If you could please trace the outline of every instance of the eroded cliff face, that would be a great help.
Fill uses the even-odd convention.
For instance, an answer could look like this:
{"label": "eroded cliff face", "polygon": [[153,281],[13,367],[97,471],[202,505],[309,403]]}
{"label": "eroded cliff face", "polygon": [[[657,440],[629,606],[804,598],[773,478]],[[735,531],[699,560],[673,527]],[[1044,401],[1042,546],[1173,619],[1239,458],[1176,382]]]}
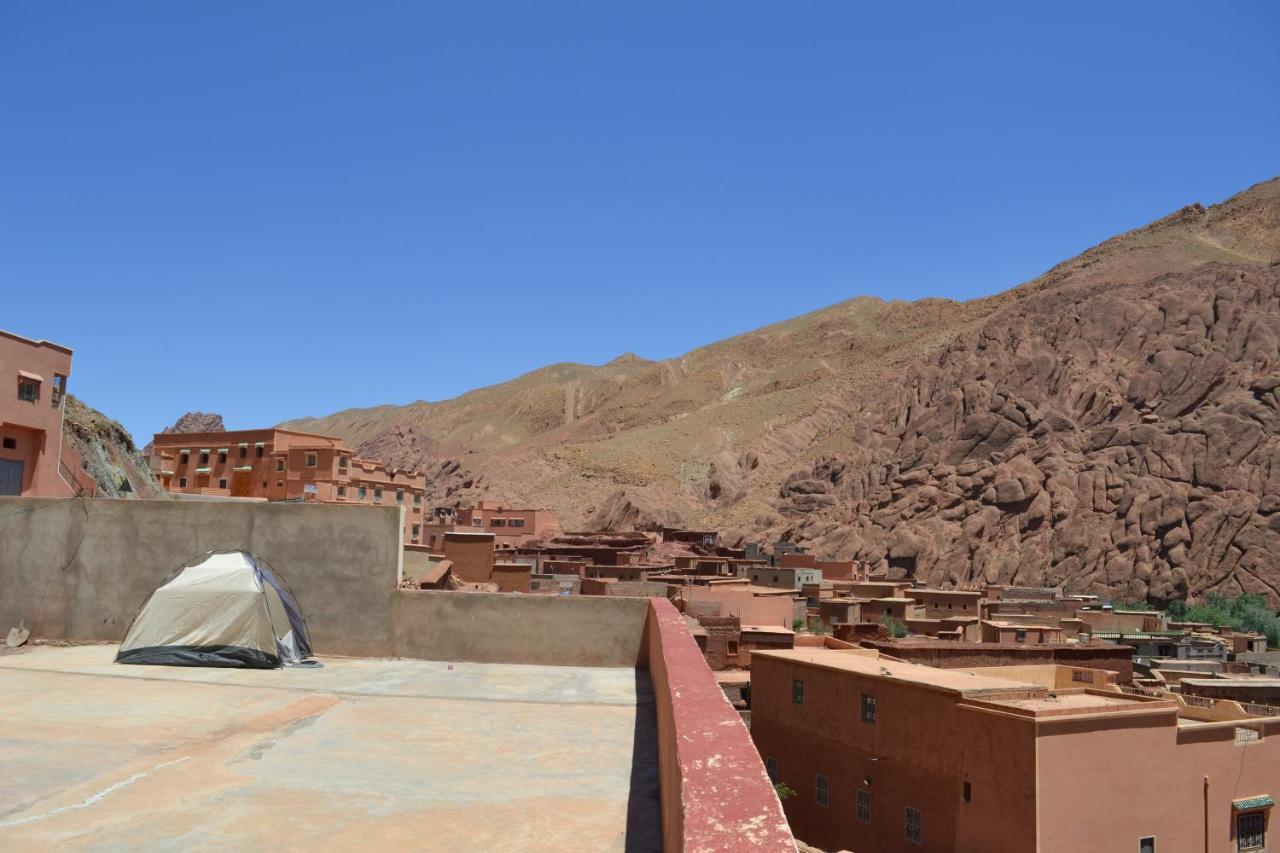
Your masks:
{"label": "eroded cliff face", "polygon": [[789,535],[844,556],[856,556],[939,584],[974,581],[1052,584],[1124,598],[1161,600],[1209,591],[1260,592],[1280,601],[1280,266],[1248,267],[1214,262],[1189,273],[1173,273],[1123,285],[1100,281],[1042,291],[1000,311],[974,333],[962,335],[910,372],[894,400],[861,426],[849,453],[818,460],[785,480],[778,505]]}

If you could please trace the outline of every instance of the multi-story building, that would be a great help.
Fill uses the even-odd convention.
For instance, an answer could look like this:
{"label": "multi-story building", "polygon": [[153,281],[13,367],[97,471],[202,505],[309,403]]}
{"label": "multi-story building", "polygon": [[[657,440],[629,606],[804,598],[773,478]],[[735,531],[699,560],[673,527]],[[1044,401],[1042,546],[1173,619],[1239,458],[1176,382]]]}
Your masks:
{"label": "multi-story building", "polygon": [[403,506],[406,544],[421,543],[425,510],[425,475],[391,468],[378,461],[358,457],[336,437],[275,428],[270,429],[198,433],[162,433],[154,435],[151,467],[162,487],[171,493],[259,499],[263,500]]}
{"label": "multi-story building", "polygon": [[441,548],[444,541],[444,534],[453,531],[477,531],[493,534],[497,548],[518,548],[531,541],[545,539],[558,535],[562,531],[554,513],[545,509],[518,509],[507,507],[497,501],[481,500],[473,507],[455,509],[439,507],[423,526],[421,543],[428,547]]}
{"label": "multi-story building", "polygon": [[823,848],[865,851],[972,851],[976,853],[1222,853],[1264,849],[1274,797],[1280,790],[1280,718],[1232,702],[1122,693],[1110,672],[1067,666],[1023,666],[957,670],[917,665],[882,657],[870,649],[797,648],[791,651],[756,651],[752,663],[752,735],[771,775],[796,793],[783,806],[798,839]]}
{"label": "multi-story building", "polygon": [[92,492],[92,481],[83,475],[78,457],[63,442],[62,434],[66,389],[71,370],[72,350],[45,340],[32,340],[0,330],[0,383],[7,387],[0,391],[0,495],[52,497],[69,497]]}

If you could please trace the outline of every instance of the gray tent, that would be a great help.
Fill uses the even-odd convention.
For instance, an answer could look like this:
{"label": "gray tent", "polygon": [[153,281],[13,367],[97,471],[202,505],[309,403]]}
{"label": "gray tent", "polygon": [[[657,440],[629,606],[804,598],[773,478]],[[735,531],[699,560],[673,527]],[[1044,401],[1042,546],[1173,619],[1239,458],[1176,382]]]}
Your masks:
{"label": "gray tent", "polygon": [[210,551],[180,567],[152,592],[133,621],[118,651],[116,662],[130,664],[267,668],[296,663],[312,655],[307,628],[295,599],[285,582],[263,561],[244,551]]}

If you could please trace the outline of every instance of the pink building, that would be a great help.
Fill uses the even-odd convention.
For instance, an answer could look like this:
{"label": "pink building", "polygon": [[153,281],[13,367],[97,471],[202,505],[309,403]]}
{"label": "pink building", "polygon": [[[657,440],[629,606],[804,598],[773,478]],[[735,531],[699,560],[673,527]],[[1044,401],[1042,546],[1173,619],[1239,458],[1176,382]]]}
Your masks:
{"label": "pink building", "polygon": [[79,460],[62,442],[62,429],[67,383],[71,370],[72,350],[50,342],[31,340],[0,330],[0,382],[5,386],[0,392],[0,495],[52,497],[72,497],[85,491],[76,483],[87,479],[77,475]]}
{"label": "pink building", "polygon": [[445,534],[454,530],[493,533],[498,548],[517,548],[536,540],[548,539],[561,533],[560,525],[554,513],[544,509],[518,509],[507,507],[498,501],[481,500],[475,507],[454,509],[437,508],[434,515],[423,526],[421,542],[429,547],[441,547]]}

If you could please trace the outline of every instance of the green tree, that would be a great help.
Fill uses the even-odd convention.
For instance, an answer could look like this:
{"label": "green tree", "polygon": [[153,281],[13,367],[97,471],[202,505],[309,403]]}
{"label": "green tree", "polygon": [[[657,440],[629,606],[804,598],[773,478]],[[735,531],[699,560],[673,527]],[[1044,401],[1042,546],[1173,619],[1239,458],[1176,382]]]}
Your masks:
{"label": "green tree", "polygon": [[905,624],[895,619],[887,613],[882,618],[881,622],[888,630],[891,636],[895,638],[899,638],[907,636],[909,631]]}

